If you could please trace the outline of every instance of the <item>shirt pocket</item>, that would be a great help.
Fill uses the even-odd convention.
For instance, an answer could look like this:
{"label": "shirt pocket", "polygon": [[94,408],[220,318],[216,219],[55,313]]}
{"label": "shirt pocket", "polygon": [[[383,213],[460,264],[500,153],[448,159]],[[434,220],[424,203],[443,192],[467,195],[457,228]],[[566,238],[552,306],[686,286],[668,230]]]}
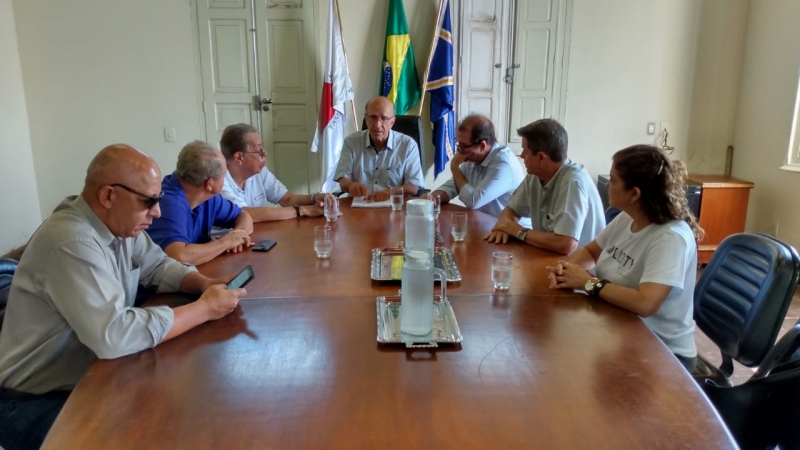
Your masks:
{"label": "shirt pocket", "polygon": [[404,168],[401,166],[395,166],[387,169],[387,177],[386,184],[390,187],[394,187],[402,185],[404,180]]}
{"label": "shirt pocket", "polygon": [[554,214],[545,214],[542,218],[541,222],[543,231],[551,232],[555,231],[556,220]]}

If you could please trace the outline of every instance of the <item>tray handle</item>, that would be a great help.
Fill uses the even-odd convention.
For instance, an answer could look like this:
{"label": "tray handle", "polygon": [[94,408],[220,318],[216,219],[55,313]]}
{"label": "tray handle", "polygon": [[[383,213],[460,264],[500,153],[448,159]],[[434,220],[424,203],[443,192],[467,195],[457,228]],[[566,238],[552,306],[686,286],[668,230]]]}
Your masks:
{"label": "tray handle", "polygon": [[438,344],[436,342],[420,343],[406,342],[406,348],[412,349],[427,348],[438,348]]}

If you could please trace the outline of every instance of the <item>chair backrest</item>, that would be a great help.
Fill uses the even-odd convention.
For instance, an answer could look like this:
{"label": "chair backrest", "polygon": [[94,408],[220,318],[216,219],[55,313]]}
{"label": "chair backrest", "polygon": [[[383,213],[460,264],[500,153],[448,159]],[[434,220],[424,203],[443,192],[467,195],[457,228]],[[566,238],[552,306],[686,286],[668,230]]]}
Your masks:
{"label": "chair backrest", "polygon": [[18,263],[16,260],[7,258],[0,258],[0,328],[1,330],[4,316],[13,275],[16,270]]}
{"label": "chair backrest", "polygon": [[606,224],[609,224],[618,215],[622,212],[621,210],[615,207],[611,206],[607,207],[604,212]]}
{"label": "chair backrest", "polygon": [[791,449],[800,448],[800,323],[788,331],[768,354],[754,376],[744,383],[733,387],[720,387],[708,382],[703,389],[738,442],[743,449],[761,449],[778,445],[782,448]]}
{"label": "chair backrest", "polygon": [[694,317],[698,327],[719,347],[728,370],[720,368],[727,377],[732,373],[731,357],[749,368],[760,364],[774,343],[800,277],[800,257],[792,247],[772,237],[755,233],[740,233],[728,237],[720,243],[696,286],[694,294]]}
{"label": "chair backrest", "polygon": [[[418,146],[420,155],[420,161],[421,167],[424,173],[426,166],[425,167],[424,151],[422,137],[422,122],[420,116],[408,115],[397,115],[395,118],[395,122],[392,128],[393,131],[407,135],[413,139],[414,139]],[[362,130],[367,130],[366,122],[362,120]]]}

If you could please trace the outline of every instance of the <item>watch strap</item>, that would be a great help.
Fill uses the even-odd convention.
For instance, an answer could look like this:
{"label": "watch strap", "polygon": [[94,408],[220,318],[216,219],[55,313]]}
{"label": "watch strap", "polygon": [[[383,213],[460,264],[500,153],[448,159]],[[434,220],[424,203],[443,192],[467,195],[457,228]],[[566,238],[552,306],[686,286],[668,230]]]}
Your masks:
{"label": "watch strap", "polygon": [[611,283],[606,279],[602,279],[594,283],[594,287],[593,287],[591,295],[594,297],[598,297],[600,292],[605,286],[605,285]]}
{"label": "watch strap", "polygon": [[529,229],[524,227],[516,234],[517,239],[524,242],[528,231],[529,231]]}
{"label": "watch strap", "polygon": [[298,205],[293,205],[296,212],[296,218],[299,218],[300,216],[300,209]]}

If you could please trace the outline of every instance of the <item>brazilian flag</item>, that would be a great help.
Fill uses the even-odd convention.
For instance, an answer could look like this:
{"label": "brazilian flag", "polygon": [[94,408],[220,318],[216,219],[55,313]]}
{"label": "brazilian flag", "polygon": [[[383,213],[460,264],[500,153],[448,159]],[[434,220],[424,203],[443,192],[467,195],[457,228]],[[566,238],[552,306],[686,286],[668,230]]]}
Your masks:
{"label": "brazilian flag", "polygon": [[383,67],[381,83],[381,95],[386,97],[393,102],[396,115],[403,115],[421,99],[421,90],[417,76],[416,67],[402,0],[390,0],[383,61]]}

